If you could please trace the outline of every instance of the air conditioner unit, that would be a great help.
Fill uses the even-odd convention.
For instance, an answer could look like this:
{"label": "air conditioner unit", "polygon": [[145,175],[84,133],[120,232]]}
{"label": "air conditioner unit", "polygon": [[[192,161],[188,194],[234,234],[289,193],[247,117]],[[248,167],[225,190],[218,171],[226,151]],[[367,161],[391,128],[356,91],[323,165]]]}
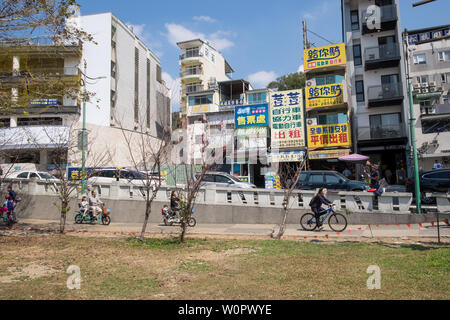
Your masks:
{"label": "air conditioner unit", "polygon": [[421,84],[422,89],[423,88],[427,88],[429,86],[427,82],[425,82]]}
{"label": "air conditioner unit", "polygon": [[429,85],[431,87],[436,87],[436,82],[434,81],[432,82],[430,82]]}
{"label": "air conditioner unit", "polygon": [[421,88],[421,84],[420,83],[416,83],[414,84],[413,85],[413,89],[416,90]]}
{"label": "air conditioner unit", "polygon": [[316,86],[316,80],[314,79],[310,80],[307,80],[306,85],[308,87],[312,87]]}
{"label": "air conditioner unit", "polygon": [[436,91],[441,92],[443,92],[443,88],[441,87],[436,87]]}
{"label": "air conditioner unit", "polygon": [[422,91],[422,93],[429,93],[429,89],[427,88],[423,88]]}
{"label": "air conditioner unit", "polygon": [[436,92],[436,87],[430,87],[429,91],[432,92]]}
{"label": "air conditioner unit", "polygon": [[317,126],[317,118],[308,118],[307,121],[307,125],[310,126]]}

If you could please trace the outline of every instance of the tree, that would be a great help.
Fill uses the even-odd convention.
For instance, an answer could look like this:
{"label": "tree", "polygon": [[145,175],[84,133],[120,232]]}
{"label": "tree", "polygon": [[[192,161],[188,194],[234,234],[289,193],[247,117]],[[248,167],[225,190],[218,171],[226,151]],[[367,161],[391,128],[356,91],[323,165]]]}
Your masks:
{"label": "tree", "polygon": [[[75,0],[2,0],[0,4],[0,109],[2,113],[17,108],[16,112],[26,113],[22,108],[29,107],[32,100],[47,99],[57,99],[62,103],[63,98],[77,99],[81,96],[78,89],[80,80],[78,68],[73,68],[70,74],[74,77],[67,77],[67,72],[61,72],[65,65],[53,57],[62,56],[69,51],[76,52],[81,58],[81,43],[94,40],[92,36],[83,31],[69,19],[80,8]],[[39,52],[43,54],[52,53],[47,59],[37,59],[34,54]]]}
{"label": "tree", "polygon": [[[67,166],[68,163],[76,164],[80,153],[78,144],[77,127],[77,122],[73,121],[69,126],[52,127],[44,128],[38,132],[30,128],[23,128],[24,140],[23,144],[31,145],[36,149],[43,149],[43,145],[52,145],[52,153],[48,163],[54,167],[54,174],[58,177],[58,181],[53,183],[53,188],[57,195],[59,203],[54,203],[60,214],[60,233],[64,234],[67,215],[71,211],[70,201],[78,195],[78,190],[81,189],[81,177],[74,179],[68,175]],[[86,155],[89,160],[89,167],[93,169],[104,166],[110,161],[111,155],[107,152],[99,153],[89,148]],[[88,180],[89,174],[86,178]]]}
{"label": "tree", "polygon": [[301,89],[305,88],[305,74],[302,72],[296,72],[298,73],[293,73],[277,78],[277,80],[270,83],[267,87],[267,88],[272,89],[276,89],[279,91],[284,91],[288,90]]}
{"label": "tree", "polygon": [[301,173],[304,170],[306,163],[305,159],[303,161],[296,164],[290,163],[283,163],[279,164],[279,168],[278,173],[280,177],[281,187],[283,189],[284,193],[282,212],[278,232],[275,236],[275,231],[274,229],[271,236],[277,239],[281,239],[285,232],[286,228],[286,224],[290,209],[292,193],[296,189]]}
{"label": "tree", "polygon": [[[161,187],[162,183],[161,174],[161,169],[163,165],[168,163],[169,145],[171,135],[170,124],[165,119],[161,119],[160,124],[162,125],[161,136],[158,138],[152,137],[148,132],[147,123],[140,123],[137,129],[133,132],[127,131],[121,120],[116,120],[121,130],[134,170],[141,174],[142,180],[138,180],[138,185],[143,191],[141,191],[145,201],[145,207],[144,220],[139,240],[143,242],[148,223],[152,210],[152,204],[156,197]],[[160,111],[157,115],[161,115]]]}

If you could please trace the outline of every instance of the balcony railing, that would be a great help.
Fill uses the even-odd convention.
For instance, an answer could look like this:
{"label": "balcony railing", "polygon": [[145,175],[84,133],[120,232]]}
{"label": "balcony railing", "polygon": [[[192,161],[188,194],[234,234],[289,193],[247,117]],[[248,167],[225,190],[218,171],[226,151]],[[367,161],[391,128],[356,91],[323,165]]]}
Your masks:
{"label": "balcony railing", "polygon": [[381,68],[386,68],[395,67],[399,65],[400,59],[400,51],[398,43],[390,43],[392,44],[379,45],[381,46],[367,48],[365,51],[365,62],[366,70],[371,70]]}
{"label": "balcony railing", "polygon": [[358,140],[362,141],[367,140],[395,139],[402,138],[406,137],[405,129],[402,124],[397,124],[393,125],[386,125],[366,127],[358,127]]}
{"label": "balcony railing", "polygon": [[199,68],[200,69],[195,69],[187,70],[183,72],[180,73],[180,76],[183,77],[192,76],[196,76],[203,75],[203,69]]}
{"label": "balcony railing", "polygon": [[388,106],[401,104],[404,98],[403,87],[402,83],[400,81],[399,83],[385,84],[378,86],[373,86],[368,88],[368,95],[369,107]]}
{"label": "balcony railing", "polygon": [[204,87],[203,86],[199,86],[197,87],[191,88],[182,90],[182,95],[185,95],[199,92],[204,91]]}
{"label": "balcony railing", "polygon": [[189,52],[185,53],[181,55],[180,56],[180,60],[186,59],[190,58],[203,57],[203,53],[199,52]]}
{"label": "balcony railing", "polygon": [[[376,16],[378,12],[377,10],[370,11],[368,10],[363,11],[362,17],[363,25],[363,34],[371,33],[376,32],[379,30],[384,31],[391,30],[395,29],[398,18],[397,13],[397,8],[395,4],[390,5],[379,6],[380,17],[379,18]],[[380,23],[380,29],[375,28],[377,27],[375,23],[379,21]]]}

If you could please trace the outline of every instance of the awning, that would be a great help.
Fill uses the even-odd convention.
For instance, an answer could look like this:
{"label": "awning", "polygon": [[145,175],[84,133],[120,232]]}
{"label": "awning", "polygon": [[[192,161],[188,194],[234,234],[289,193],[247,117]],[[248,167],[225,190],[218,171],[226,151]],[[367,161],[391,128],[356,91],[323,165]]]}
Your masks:
{"label": "awning", "polygon": [[330,150],[310,151],[308,152],[308,156],[310,160],[320,160],[333,159],[337,159],[341,157],[348,156],[350,153],[350,149],[333,149],[335,150]]}

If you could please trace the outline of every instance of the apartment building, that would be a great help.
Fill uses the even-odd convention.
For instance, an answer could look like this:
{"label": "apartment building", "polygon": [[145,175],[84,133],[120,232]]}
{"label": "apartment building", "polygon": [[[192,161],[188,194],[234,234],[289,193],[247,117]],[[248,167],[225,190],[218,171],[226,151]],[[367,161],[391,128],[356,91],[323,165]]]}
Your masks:
{"label": "apartment building", "polygon": [[347,77],[351,90],[351,101],[353,117],[354,144],[355,152],[369,156],[372,162],[380,165],[380,171],[383,176],[388,168],[393,174],[392,183],[403,184],[411,170],[411,151],[409,142],[408,121],[408,103],[404,54],[402,47],[402,36],[398,0],[342,0],[342,22],[343,38],[347,48]]}
{"label": "apartment building", "polygon": [[408,43],[407,48],[409,55],[409,73],[413,86],[414,116],[416,120],[415,127],[420,168],[424,171],[429,171],[433,169],[433,164],[437,161],[446,167],[450,167],[450,42],[450,25],[447,25],[408,31],[406,35]]}
{"label": "apartment building", "polygon": [[[123,129],[137,138],[142,134],[148,135],[156,142],[166,138],[171,129],[171,112],[169,91],[162,79],[160,61],[133,32],[133,31],[110,12],[84,16],[77,14],[70,18],[68,22],[82,29],[93,36],[94,42],[75,45],[58,46],[37,44],[18,47],[0,47],[0,85],[1,99],[11,99],[11,108],[3,108],[0,117],[0,134],[3,142],[1,148],[2,162],[32,164],[42,170],[50,169],[56,160],[72,166],[81,166],[81,153],[71,146],[82,126],[82,102],[79,91],[84,90],[94,95],[86,102],[86,123],[90,156],[86,159],[89,167],[91,159],[109,153],[110,159],[102,165],[108,166],[125,167],[133,165],[129,148],[123,136]],[[62,143],[68,144],[68,153],[66,159],[55,160],[55,148]],[[65,90],[51,92],[52,88],[58,88],[58,84]],[[67,88],[73,88],[71,95],[66,94]],[[46,83],[46,88],[39,88],[41,83]],[[49,80],[53,80],[51,88],[48,86]]]}
{"label": "apartment building", "polygon": [[346,46],[342,43],[318,48],[305,48],[304,55],[305,74],[307,79],[305,92],[307,133],[308,139],[308,160],[310,168],[316,170],[338,170],[342,172],[345,168],[343,163],[338,161],[339,158],[350,154],[352,142],[348,87],[346,76]]}
{"label": "apartment building", "polygon": [[180,74],[181,82],[181,111],[182,117],[186,117],[188,112],[187,108],[188,104],[187,95],[190,94],[208,90],[214,90],[217,86],[218,82],[231,80],[231,75],[234,71],[225,58],[207,42],[200,39],[188,40],[190,41],[181,42],[177,44],[181,51],[179,63],[181,70]]}
{"label": "apartment building", "polygon": [[61,144],[65,144],[69,140],[70,128],[78,121],[80,114],[80,101],[77,94],[80,89],[80,83],[81,75],[78,68],[82,54],[82,47],[78,45],[63,46],[47,45],[36,43],[25,46],[0,46],[0,93],[2,105],[0,113],[0,160],[1,164],[30,164],[40,170],[46,170],[49,163],[58,163],[68,159],[61,159]]}

